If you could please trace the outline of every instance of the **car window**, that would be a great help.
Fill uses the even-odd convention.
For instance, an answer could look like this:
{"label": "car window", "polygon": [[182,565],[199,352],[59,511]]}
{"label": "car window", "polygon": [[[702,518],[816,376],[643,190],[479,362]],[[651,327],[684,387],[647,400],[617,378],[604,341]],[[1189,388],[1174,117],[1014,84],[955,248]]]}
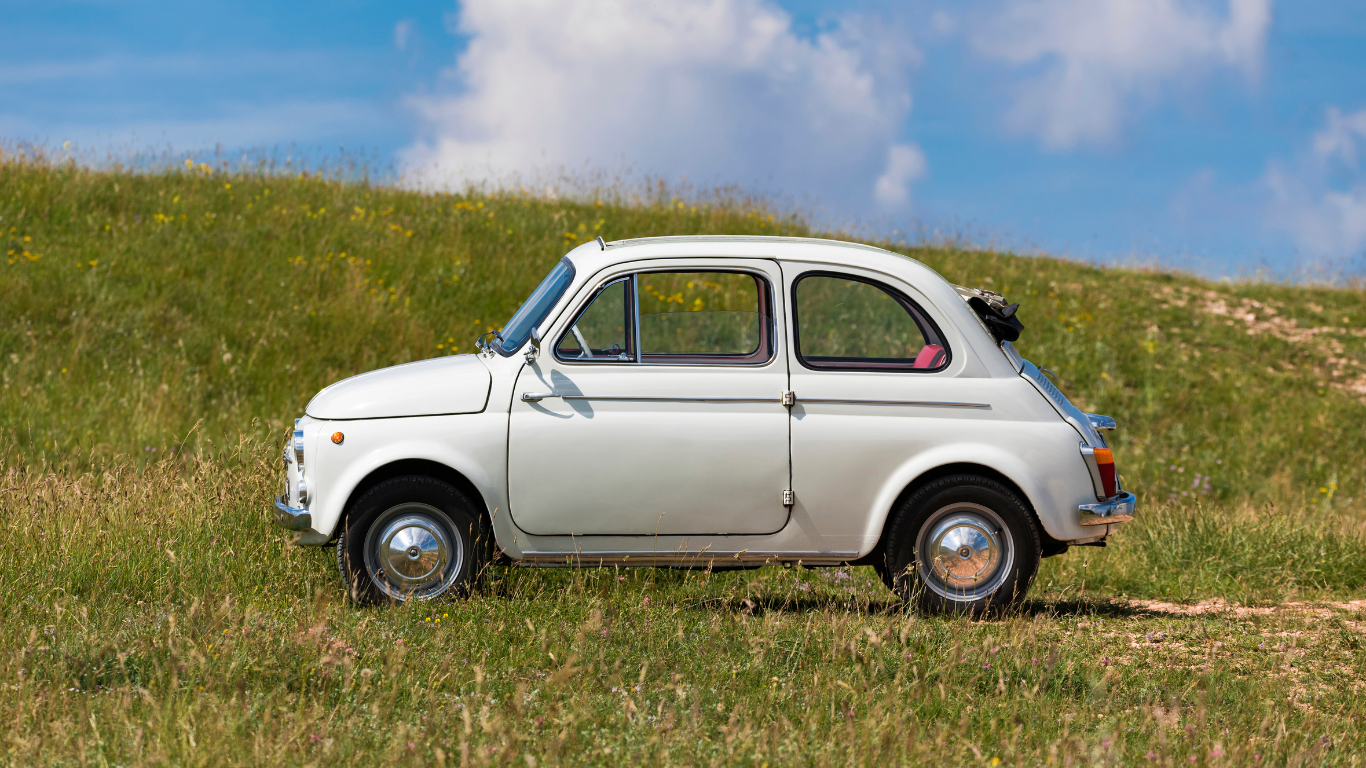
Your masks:
{"label": "car window", "polygon": [[503,356],[509,356],[526,343],[534,327],[541,323],[566,290],[572,281],[575,273],[574,268],[567,258],[563,258],[543,280],[531,295],[510,319],[495,339],[495,347]]}
{"label": "car window", "polygon": [[771,356],[772,317],[768,283],[754,274],[727,272],[644,272],[637,276],[642,363],[752,364],[766,362]]}
{"label": "car window", "polygon": [[800,277],[793,288],[798,358],[806,367],[819,369],[932,371],[945,368],[950,353],[938,331],[919,308],[907,298],[889,287],[847,275],[814,273]]}
{"label": "car window", "polygon": [[579,360],[603,362],[621,362],[634,361],[635,353],[632,341],[634,334],[632,305],[630,293],[631,278],[622,278],[602,288],[555,346],[555,354],[562,360]]}

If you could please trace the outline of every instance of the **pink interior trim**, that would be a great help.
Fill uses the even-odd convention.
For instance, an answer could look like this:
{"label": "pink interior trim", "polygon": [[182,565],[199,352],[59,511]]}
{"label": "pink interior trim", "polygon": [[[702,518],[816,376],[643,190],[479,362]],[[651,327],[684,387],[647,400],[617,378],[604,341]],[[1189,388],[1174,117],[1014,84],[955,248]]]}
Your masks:
{"label": "pink interior trim", "polygon": [[913,363],[912,368],[917,369],[933,368],[943,363],[944,351],[942,346],[930,344],[923,347],[919,352]]}

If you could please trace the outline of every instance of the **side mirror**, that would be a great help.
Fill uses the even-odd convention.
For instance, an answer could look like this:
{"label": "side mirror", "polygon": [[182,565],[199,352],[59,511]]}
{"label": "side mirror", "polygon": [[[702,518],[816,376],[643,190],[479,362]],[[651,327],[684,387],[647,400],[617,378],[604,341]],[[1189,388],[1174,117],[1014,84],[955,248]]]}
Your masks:
{"label": "side mirror", "polygon": [[530,338],[531,343],[525,355],[526,364],[533,364],[539,355],[541,347],[541,336],[538,329],[533,327],[531,331]]}

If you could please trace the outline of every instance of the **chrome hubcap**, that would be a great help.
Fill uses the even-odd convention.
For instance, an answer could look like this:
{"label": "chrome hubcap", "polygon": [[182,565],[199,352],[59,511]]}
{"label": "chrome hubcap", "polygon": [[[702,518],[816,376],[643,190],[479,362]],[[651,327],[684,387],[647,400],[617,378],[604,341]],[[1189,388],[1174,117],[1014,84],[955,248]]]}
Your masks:
{"label": "chrome hubcap", "polygon": [[452,529],[445,515],[433,507],[423,504],[410,503],[399,505],[388,510],[375,521],[366,537],[365,555],[366,565],[377,586],[393,599],[429,599],[443,592],[454,582],[463,564],[463,546],[460,538]]}
{"label": "chrome hubcap", "polygon": [[941,596],[968,601],[979,599],[994,592],[1001,584],[1013,564],[1013,553],[1008,532],[1002,520],[992,510],[977,504],[962,502],[949,505],[935,513],[921,530],[917,544],[917,557],[923,581],[928,588]]}

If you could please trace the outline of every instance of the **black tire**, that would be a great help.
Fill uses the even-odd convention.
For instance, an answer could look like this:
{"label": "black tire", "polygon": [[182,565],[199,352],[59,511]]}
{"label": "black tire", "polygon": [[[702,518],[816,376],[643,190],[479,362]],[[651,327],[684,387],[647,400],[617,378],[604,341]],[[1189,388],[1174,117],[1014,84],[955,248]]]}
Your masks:
{"label": "black tire", "polygon": [[979,617],[998,614],[1018,604],[1025,596],[1039,568],[1041,546],[1037,527],[1031,513],[1019,496],[1000,482],[975,475],[955,475],[934,480],[910,495],[895,512],[886,540],[885,571],[891,576],[892,588],[903,600],[929,613],[956,613]]}
{"label": "black tire", "polygon": [[488,564],[492,546],[485,518],[462,492],[448,482],[425,476],[405,476],[383,481],[364,493],[345,512],[336,546],[337,565],[347,596],[357,604],[367,605],[414,600],[430,600],[445,594],[466,595]]}

